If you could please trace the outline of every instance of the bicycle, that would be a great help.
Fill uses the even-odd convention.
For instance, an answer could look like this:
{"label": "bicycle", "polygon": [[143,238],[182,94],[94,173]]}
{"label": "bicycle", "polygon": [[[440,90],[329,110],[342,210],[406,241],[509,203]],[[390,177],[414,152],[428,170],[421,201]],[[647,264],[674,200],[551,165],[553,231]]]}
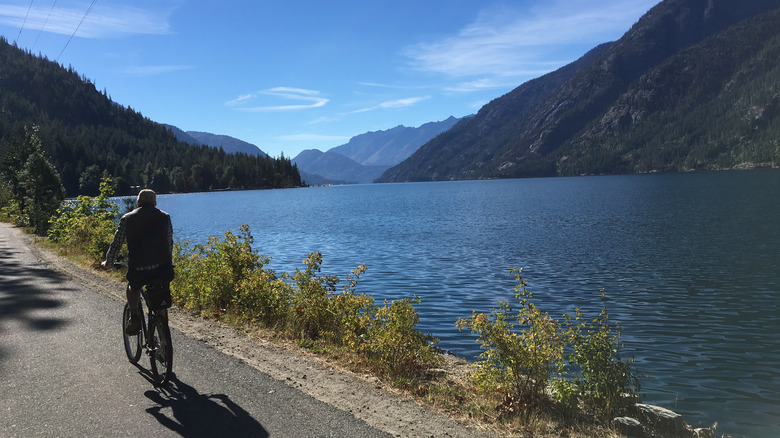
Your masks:
{"label": "bicycle", "polygon": [[[150,359],[152,379],[155,385],[161,386],[167,383],[172,373],[173,350],[166,308],[159,309],[155,308],[154,302],[150,297],[160,288],[167,288],[168,284],[151,283],[141,288],[141,295],[143,299],[139,300],[138,311],[141,316],[141,330],[135,334],[129,335],[125,333],[124,328],[130,316],[131,311],[129,305],[125,303],[122,319],[122,330],[126,355],[132,364],[137,364],[143,351],[147,353]],[[115,267],[127,267],[127,263],[114,263]],[[148,323],[144,318],[144,306],[148,315]]]}

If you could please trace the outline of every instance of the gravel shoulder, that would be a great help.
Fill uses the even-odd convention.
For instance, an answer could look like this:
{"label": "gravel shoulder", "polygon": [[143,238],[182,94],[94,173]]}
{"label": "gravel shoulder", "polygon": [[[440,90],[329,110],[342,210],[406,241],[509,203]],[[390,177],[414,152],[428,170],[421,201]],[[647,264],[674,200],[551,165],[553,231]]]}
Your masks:
{"label": "gravel shoulder", "polygon": [[[174,308],[169,310],[171,327],[226,354],[236,357],[257,370],[298,389],[316,399],[329,404],[362,420],[371,426],[396,436],[411,437],[479,437],[496,435],[472,426],[467,426],[444,414],[423,406],[412,400],[389,390],[375,377],[353,373],[342,369],[320,357],[312,355],[300,349],[290,348],[255,337],[214,321],[209,321]],[[33,237],[13,229],[42,263],[70,277],[75,281],[96,292],[124,302],[124,283],[112,279],[101,272],[83,268],[36,244]],[[465,361],[448,358],[448,369],[463,371],[469,366]]]}

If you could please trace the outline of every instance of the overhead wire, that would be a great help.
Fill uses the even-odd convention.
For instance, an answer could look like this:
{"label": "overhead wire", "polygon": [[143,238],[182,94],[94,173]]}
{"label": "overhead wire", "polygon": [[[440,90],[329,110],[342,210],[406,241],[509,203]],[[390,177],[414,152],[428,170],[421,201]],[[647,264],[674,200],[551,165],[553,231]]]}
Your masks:
{"label": "overhead wire", "polygon": [[68,40],[56,59],[55,62],[57,62],[64,52],[79,29],[86,18],[92,10],[96,4],[97,0],[93,0],[76,28]]}
{"label": "overhead wire", "polygon": [[56,5],[57,1],[58,0],[54,0],[52,7],[50,9],[49,13],[46,18],[37,36],[32,46],[31,45],[31,49],[34,48],[46,25]]}
{"label": "overhead wire", "polygon": [[26,24],[26,22],[29,16],[34,0],[31,0],[29,5],[28,10],[24,19],[21,27],[16,39],[15,38],[14,43],[16,43],[21,35],[22,32]]}

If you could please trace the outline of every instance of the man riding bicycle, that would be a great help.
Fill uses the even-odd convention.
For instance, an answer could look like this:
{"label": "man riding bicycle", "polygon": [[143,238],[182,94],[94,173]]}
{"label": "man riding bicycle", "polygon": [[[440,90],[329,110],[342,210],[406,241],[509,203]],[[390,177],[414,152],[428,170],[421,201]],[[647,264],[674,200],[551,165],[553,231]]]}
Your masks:
{"label": "man riding bicycle", "polygon": [[137,198],[137,208],[122,216],[105,258],[101,265],[105,269],[111,269],[125,240],[128,248],[128,269],[126,275],[128,282],[126,295],[131,314],[124,329],[127,334],[137,333],[141,328],[141,316],[138,311],[140,291],[143,286],[153,282],[168,284],[174,277],[172,262],[173,230],[170,215],[156,208],[156,193],[148,188],[140,191]]}

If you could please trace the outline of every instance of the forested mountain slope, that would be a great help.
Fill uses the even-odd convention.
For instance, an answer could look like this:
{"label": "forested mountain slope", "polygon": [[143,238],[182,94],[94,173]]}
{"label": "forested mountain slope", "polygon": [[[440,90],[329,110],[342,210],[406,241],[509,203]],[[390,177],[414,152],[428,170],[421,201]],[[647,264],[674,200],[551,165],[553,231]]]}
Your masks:
{"label": "forested mountain slope", "polygon": [[573,64],[525,84],[482,108],[475,117],[464,120],[446,133],[429,142],[404,162],[386,172],[380,181],[436,180],[695,170],[759,165],[776,166],[780,163],[778,104],[780,85],[778,66],[780,43],[780,0],[750,0],[735,2],[724,0],[665,0],[649,11],[616,43],[598,47]]}
{"label": "forested mountain slope", "polygon": [[269,188],[301,185],[300,173],[290,160],[240,154],[228,154],[216,148],[206,146],[194,147],[177,140],[168,128],[144,117],[139,113],[112,101],[105,91],[99,92],[87,78],[79,76],[72,67],[67,69],[56,63],[23,51],[0,38],[0,157],[14,154],[14,147],[22,141],[26,129],[36,129],[44,150],[60,175],[68,196],[97,193],[99,181],[104,176],[113,177],[119,194],[128,194],[138,190],[132,186],[151,187],[161,192],[200,191],[229,188]]}

